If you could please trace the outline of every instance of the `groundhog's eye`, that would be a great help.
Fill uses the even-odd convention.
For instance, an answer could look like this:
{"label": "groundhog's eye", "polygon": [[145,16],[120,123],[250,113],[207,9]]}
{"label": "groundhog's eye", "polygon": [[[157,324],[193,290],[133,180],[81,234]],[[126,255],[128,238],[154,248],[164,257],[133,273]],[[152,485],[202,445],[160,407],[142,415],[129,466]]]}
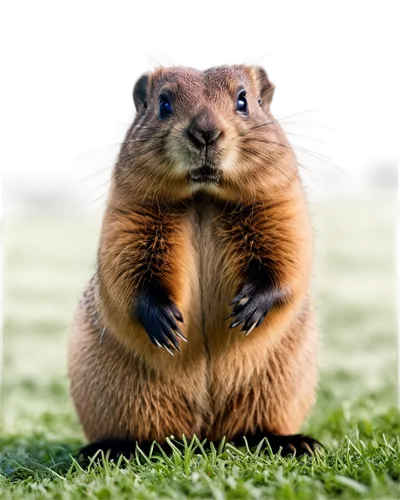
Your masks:
{"label": "groundhog's eye", "polygon": [[171,115],[172,115],[173,111],[173,109],[171,101],[167,95],[166,94],[162,94],[160,95],[159,106],[159,118],[162,119],[166,118]]}
{"label": "groundhog's eye", "polygon": [[246,97],[245,98],[246,92],[243,90],[239,92],[237,99],[236,106],[236,110],[241,113],[246,114],[247,114],[248,110],[248,106],[247,102]]}

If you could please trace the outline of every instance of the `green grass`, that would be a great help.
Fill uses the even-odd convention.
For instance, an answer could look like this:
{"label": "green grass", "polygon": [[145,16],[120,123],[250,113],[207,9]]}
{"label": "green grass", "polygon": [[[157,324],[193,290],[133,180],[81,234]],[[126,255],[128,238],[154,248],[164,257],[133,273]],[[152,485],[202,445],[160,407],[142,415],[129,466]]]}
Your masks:
{"label": "green grass", "polygon": [[313,287],[321,332],[320,355],[320,383],[317,403],[303,430],[323,441],[328,451],[313,458],[293,459],[270,455],[268,449],[247,450],[229,447],[222,454],[215,450],[205,452],[200,443],[187,443],[184,449],[177,449],[170,457],[154,452],[150,459],[139,455],[129,463],[94,465],[84,472],[71,457],[85,441],[69,398],[66,371],[66,336],[80,292],[94,268],[100,221],[100,216],[83,217],[60,215],[9,216],[3,223],[4,252],[3,343],[3,418],[0,496],[5,499],[68,499],[72,498],[109,499],[113,498],[142,499],[200,498],[205,499],[250,499],[399,498],[400,463],[399,457],[400,416],[397,407],[397,370],[395,244],[394,227],[397,207],[395,200],[376,200],[356,202],[340,201],[311,206],[317,234],[317,262]]}

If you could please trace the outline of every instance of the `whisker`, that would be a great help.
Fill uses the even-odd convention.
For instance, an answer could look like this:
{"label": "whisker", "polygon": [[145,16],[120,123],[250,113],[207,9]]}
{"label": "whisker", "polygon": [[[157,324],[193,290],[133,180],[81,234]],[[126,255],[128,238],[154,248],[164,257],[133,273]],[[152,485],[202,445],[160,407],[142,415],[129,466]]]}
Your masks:
{"label": "whisker", "polygon": [[288,135],[294,139],[299,139],[297,140],[308,142],[312,142],[316,144],[320,144],[322,146],[326,146],[326,141],[322,137],[318,137],[314,135],[310,134],[304,134],[300,132],[288,132]]}
{"label": "whisker", "polygon": [[293,178],[292,180],[282,169],[281,170],[274,160],[274,158],[266,155],[257,151],[250,150],[247,148],[243,150],[247,151],[246,152],[250,153],[252,160],[259,164],[261,164],[261,160],[264,160],[266,162],[273,168],[280,173],[291,183],[293,182]]}
{"label": "whisker", "polygon": [[[235,137],[240,137],[245,135],[252,131],[269,125],[278,124],[284,127],[293,128],[309,128],[318,129],[323,131],[328,132],[335,130],[333,126],[325,123],[321,123],[311,120],[302,120],[286,121],[274,120],[269,120],[262,123],[253,126],[239,132]],[[322,144],[321,140],[324,140],[320,138],[315,141]],[[325,145],[325,141],[323,144]]]}
{"label": "whisker", "polygon": [[[327,123],[322,123],[312,120],[294,120],[291,122],[286,122],[281,123],[282,127],[297,128],[312,128],[319,129],[325,132],[331,132],[336,129],[335,128],[334,126]],[[280,123],[279,120],[277,121]]]}
{"label": "whisker", "polygon": [[92,156],[92,159],[95,160],[99,157],[102,150],[104,150],[105,146],[109,146],[106,144],[102,146],[96,146],[90,147],[81,151],[80,151],[73,156],[75,162],[78,161],[83,160],[88,157]]}
{"label": "whisker", "polygon": [[255,125],[244,130],[238,133],[236,137],[244,136],[250,132],[255,130],[261,128],[277,123],[277,121],[275,120],[271,120]]}
{"label": "whisker", "polygon": [[[143,196],[142,196],[140,205],[143,206],[143,205],[146,201],[148,195],[152,188],[159,179],[158,177],[153,175],[152,177],[152,181],[149,185],[148,179],[147,177],[143,179],[143,184],[148,186],[147,187],[147,188]],[[156,166],[155,168],[157,169],[163,165],[165,161],[163,158]],[[154,202],[155,200],[155,193],[153,193],[153,196],[151,201]],[[141,185],[137,192],[141,192]],[[163,177],[165,178],[165,174],[163,175],[161,180],[163,180]]]}
{"label": "whisker", "polygon": [[[148,142],[153,139],[160,139],[166,134],[164,133],[158,135],[154,135],[150,138],[144,139],[130,139],[124,140],[120,137],[109,143],[101,146],[96,146],[85,150],[80,152],[74,156],[74,161],[85,160],[86,158],[86,163],[90,164],[89,163],[97,161],[104,160],[104,157],[108,155],[110,149],[127,143],[140,142]],[[158,128],[152,127],[148,127],[142,126],[141,129],[147,129],[154,132],[159,132]]]}
{"label": "whisker", "polygon": [[[128,192],[124,197],[120,203],[116,206],[111,214],[112,215],[127,199],[129,197],[133,194],[136,189],[137,193],[141,191],[141,183],[137,184],[130,190]],[[161,160],[156,167],[155,167],[151,170],[157,170],[164,162],[164,160]],[[148,181],[148,177],[146,176],[142,183],[144,183]],[[154,176],[153,183],[157,180],[157,176]],[[124,178],[127,180],[128,176]],[[131,172],[129,172],[129,175],[131,175]],[[151,158],[149,159],[153,159],[155,158]],[[142,202],[144,199],[143,197]]]}
{"label": "whisker", "polygon": [[93,205],[98,201],[105,198],[107,193],[104,193],[95,199],[91,201],[91,205]]}
{"label": "whisker", "polygon": [[322,154],[308,149],[300,146],[296,146],[292,145],[291,146],[293,149],[303,153],[308,154],[312,156],[320,161],[324,161],[331,162],[331,160],[329,158]]}
{"label": "whisker", "polygon": [[345,173],[340,167],[332,163],[331,159],[320,153],[315,152],[307,149],[300,146],[296,146],[292,144],[288,145],[279,142],[267,140],[262,138],[254,137],[246,137],[243,141],[250,142],[258,142],[263,143],[269,145],[275,145],[291,150],[298,151],[302,153],[307,154],[324,163],[328,162],[337,168]]}
{"label": "whisker", "polygon": [[[82,196],[82,200],[89,200],[90,204],[91,205],[92,205],[98,200],[103,197],[108,196],[107,195],[109,191],[109,186],[111,182],[111,178],[108,176],[106,180],[99,185],[96,186],[91,188],[89,192],[88,192]],[[98,197],[97,194],[100,190],[102,192],[101,193]],[[87,191],[86,186],[83,190]],[[97,197],[93,199],[94,195],[95,196]]]}
{"label": "whisker", "polygon": [[[155,153],[156,155],[157,151],[154,147],[150,147],[142,151],[136,152],[135,155],[132,155],[133,159],[136,160],[139,158],[144,156],[150,153]],[[139,169],[143,167],[150,161],[154,158],[154,156],[150,156],[150,157],[143,161],[138,164],[135,164],[135,168],[139,168]],[[131,169],[127,169],[127,172],[123,179],[120,181],[120,185],[124,185],[126,180],[132,175],[132,173]],[[163,139],[167,136],[169,132],[167,131],[160,136],[159,139]]]}
{"label": "whisker", "polygon": [[82,182],[84,182],[92,178],[100,175],[104,173],[108,170],[111,170],[113,166],[114,165],[110,165],[98,171],[93,173],[86,177],[82,179]]}
{"label": "whisker", "polygon": [[[143,196],[142,201],[143,202],[146,198],[149,192],[154,185],[154,184],[157,180],[157,176],[153,176],[153,181],[148,187]],[[164,160],[162,160],[158,165],[158,166],[154,168],[157,169],[166,161]],[[169,135],[170,131],[167,131],[164,135],[163,139],[164,139]],[[163,176],[166,178],[167,177],[167,173]],[[153,198],[153,200],[155,196],[154,194]]]}
{"label": "whisker", "polygon": [[313,172],[310,167],[309,167],[305,164],[303,162],[297,161],[297,165],[302,168],[302,169],[307,171],[309,174],[313,174]]}
{"label": "whisker", "polygon": [[166,133],[158,135],[153,135],[147,138],[131,139],[125,141],[121,143],[119,143],[113,144],[116,146],[123,146],[127,144],[134,143],[144,143],[149,142],[155,139],[161,139],[167,135]]}
{"label": "whisker", "polygon": [[295,113],[282,118],[276,119],[280,122],[286,120],[287,118],[291,118],[295,116],[300,116],[298,115],[306,114],[311,112],[318,111],[318,109],[316,108],[312,108],[307,110]]}
{"label": "whisker", "polygon": [[[157,180],[158,180],[156,176],[153,176],[153,180],[152,181],[145,192],[143,196],[141,201],[141,205],[143,205],[146,199],[148,194],[154,185]],[[162,160],[157,166],[156,168],[159,168],[164,162],[164,160]],[[154,196],[153,197],[154,199]]]}

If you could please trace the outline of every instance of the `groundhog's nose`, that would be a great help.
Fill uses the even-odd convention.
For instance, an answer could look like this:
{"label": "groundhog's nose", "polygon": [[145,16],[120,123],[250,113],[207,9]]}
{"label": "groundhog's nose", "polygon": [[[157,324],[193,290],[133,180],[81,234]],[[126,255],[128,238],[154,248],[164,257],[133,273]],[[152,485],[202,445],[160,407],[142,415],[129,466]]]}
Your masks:
{"label": "groundhog's nose", "polygon": [[191,142],[197,147],[201,148],[208,145],[215,143],[220,136],[222,131],[219,128],[215,120],[212,115],[207,109],[204,109],[194,117],[187,129],[187,134]]}

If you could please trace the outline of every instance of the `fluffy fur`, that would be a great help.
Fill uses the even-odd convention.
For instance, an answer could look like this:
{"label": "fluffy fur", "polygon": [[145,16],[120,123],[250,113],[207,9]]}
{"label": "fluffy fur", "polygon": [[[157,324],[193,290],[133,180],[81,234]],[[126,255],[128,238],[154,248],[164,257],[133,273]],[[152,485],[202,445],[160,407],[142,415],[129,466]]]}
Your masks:
{"label": "fluffy fur", "polygon": [[[290,436],[297,433],[315,397],[317,334],[309,293],[313,254],[311,228],[293,151],[269,109],[274,88],[262,68],[236,66],[216,68],[202,72],[184,68],[160,69],[139,79],[133,94],[138,113],[126,137],[115,170],[103,223],[98,255],[98,270],[82,297],[69,340],[69,368],[72,396],[88,440],[98,443],[87,452],[117,443],[164,441],[168,436],[205,437],[211,440],[269,437],[271,442],[301,453],[316,443],[312,438]],[[210,132],[218,131],[218,139],[198,147],[186,133],[194,125]],[[159,96],[168,95],[174,111],[172,116],[162,121],[158,113]],[[236,95],[245,88],[249,114],[240,116],[235,110]],[[198,176],[211,170],[213,181],[198,182]]]}

